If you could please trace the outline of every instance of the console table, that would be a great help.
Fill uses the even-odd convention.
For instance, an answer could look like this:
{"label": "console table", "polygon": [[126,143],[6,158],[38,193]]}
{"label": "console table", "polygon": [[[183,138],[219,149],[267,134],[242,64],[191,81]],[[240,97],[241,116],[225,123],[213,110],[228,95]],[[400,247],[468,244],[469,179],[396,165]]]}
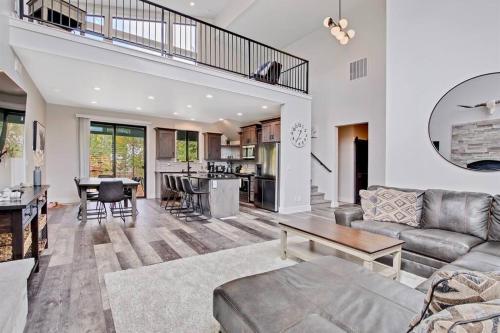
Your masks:
{"label": "console table", "polygon": [[34,271],[38,273],[40,252],[48,247],[47,201],[47,191],[50,186],[37,186],[37,187],[22,188],[23,193],[19,200],[4,201],[0,202],[0,262],[30,258],[34,258]]}

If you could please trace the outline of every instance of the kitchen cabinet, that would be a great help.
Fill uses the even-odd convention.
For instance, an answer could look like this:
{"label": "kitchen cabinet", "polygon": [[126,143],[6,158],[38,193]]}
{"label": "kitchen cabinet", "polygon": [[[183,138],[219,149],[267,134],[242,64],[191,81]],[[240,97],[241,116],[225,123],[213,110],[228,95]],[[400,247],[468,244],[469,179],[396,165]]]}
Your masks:
{"label": "kitchen cabinet", "polygon": [[204,152],[205,160],[221,160],[221,138],[222,134],[218,133],[210,133],[206,132],[208,133],[204,133]]}
{"label": "kitchen cabinet", "polygon": [[281,124],[280,119],[272,119],[261,123],[263,124],[262,125],[262,141],[263,143],[276,142],[280,142],[281,136]]}
{"label": "kitchen cabinet", "polygon": [[176,131],[173,129],[155,128],[156,132],[156,159],[171,159],[175,158],[175,153]]}
{"label": "kitchen cabinet", "polygon": [[258,125],[253,125],[249,126],[243,127],[241,129],[241,133],[240,142],[242,146],[251,145],[257,145],[257,133]]}

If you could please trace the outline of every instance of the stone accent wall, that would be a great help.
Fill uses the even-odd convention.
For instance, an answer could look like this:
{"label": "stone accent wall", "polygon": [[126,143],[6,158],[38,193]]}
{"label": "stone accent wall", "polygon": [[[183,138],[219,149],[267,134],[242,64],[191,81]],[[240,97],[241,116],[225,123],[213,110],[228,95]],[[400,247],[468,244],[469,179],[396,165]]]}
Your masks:
{"label": "stone accent wall", "polygon": [[500,119],[489,120],[463,124],[452,125],[451,156],[451,162],[464,167],[469,163],[481,160],[496,160],[500,161]]}

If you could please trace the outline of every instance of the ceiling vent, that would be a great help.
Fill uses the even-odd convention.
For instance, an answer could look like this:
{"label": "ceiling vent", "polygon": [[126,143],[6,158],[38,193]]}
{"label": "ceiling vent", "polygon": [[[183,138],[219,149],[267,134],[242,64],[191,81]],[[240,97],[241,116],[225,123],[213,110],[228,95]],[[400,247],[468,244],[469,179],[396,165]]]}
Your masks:
{"label": "ceiling vent", "polygon": [[355,80],[367,76],[367,58],[364,58],[350,63],[350,80]]}

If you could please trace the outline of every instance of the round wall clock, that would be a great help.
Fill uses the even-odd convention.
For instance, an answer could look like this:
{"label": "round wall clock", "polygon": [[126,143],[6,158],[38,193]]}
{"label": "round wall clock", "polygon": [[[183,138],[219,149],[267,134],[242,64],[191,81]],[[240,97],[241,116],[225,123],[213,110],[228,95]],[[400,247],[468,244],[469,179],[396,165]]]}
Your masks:
{"label": "round wall clock", "polygon": [[299,148],[300,148],[304,147],[308,139],[308,130],[302,123],[298,122],[297,122],[291,127],[290,134],[290,139],[293,145]]}

